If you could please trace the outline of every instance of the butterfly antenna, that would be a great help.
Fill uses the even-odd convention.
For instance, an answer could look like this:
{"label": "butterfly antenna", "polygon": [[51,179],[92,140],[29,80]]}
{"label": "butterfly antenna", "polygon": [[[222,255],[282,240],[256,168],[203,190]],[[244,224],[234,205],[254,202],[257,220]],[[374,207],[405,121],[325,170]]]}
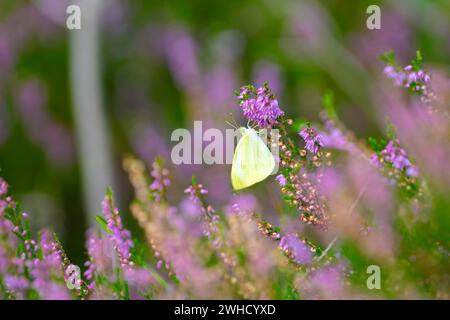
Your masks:
{"label": "butterfly antenna", "polygon": [[238,129],[237,126],[236,126],[228,121],[224,121],[233,128],[237,130]]}
{"label": "butterfly antenna", "polygon": [[256,131],[257,125],[254,123],[253,122],[251,126],[249,126],[250,122],[250,121],[247,122],[247,127],[248,127]]}
{"label": "butterfly antenna", "polygon": [[234,123],[236,126],[237,129],[239,126],[236,121],[234,117],[232,117],[232,119]]}
{"label": "butterfly antenna", "polygon": [[232,122],[233,123],[231,123],[227,121],[225,122],[229,125],[235,129],[238,129],[239,127],[239,126],[236,121],[235,118],[234,118],[232,113],[229,113],[230,118]]}

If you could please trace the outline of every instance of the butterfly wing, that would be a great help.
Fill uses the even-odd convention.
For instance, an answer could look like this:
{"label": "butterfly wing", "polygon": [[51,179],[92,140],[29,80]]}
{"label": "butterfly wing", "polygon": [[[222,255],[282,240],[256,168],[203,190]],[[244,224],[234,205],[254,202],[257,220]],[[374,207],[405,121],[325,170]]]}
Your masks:
{"label": "butterfly wing", "polygon": [[231,179],[232,185],[235,190],[246,188],[267,178],[272,172],[275,167],[275,162],[273,156],[268,148],[255,130],[248,128],[243,128],[243,135],[236,148],[233,160],[231,172]]}

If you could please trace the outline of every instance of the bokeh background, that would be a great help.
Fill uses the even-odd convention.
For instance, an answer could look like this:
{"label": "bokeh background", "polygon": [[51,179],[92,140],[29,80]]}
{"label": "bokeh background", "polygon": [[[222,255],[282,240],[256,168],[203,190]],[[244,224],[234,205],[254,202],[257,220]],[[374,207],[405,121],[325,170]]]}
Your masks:
{"label": "bokeh background", "polygon": [[[58,233],[74,263],[81,264],[85,259],[85,232],[100,209],[100,201],[106,184],[111,184],[128,228],[138,231],[128,212],[128,204],[132,197],[132,189],[122,168],[122,160],[125,154],[135,154],[149,165],[158,154],[170,162],[170,133],[178,127],[191,128],[194,120],[204,120],[204,126],[226,129],[231,118],[244,124],[233,91],[246,83],[260,84],[267,81],[289,117],[317,120],[323,94],[332,89],[341,119],[360,138],[382,135],[384,118],[377,108],[375,83],[382,77],[383,64],[378,57],[382,53],[392,49],[404,66],[420,48],[429,68],[437,68],[448,73],[450,64],[450,2],[446,0],[349,1],[337,0],[309,1],[267,0],[235,1],[173,0],[169,1],[123,0],[72,1],[60,0],[0,0],[0,175],[11,184],[11,192],[31,216],[35,230],[50,226]],[[229,166],[192,165],[171,167],[174,190],[172,198],[179,200],[193,173],[207,186],[212,203],[225,204],[231,193],[229,182]],[[80,4],[82,11],[82,30],[66,29],[66,7],[71,4]],[[374,3],[381,7],[381,30],[368,30],[366,8]],[[271,202],[261,194],[262,201]]]}

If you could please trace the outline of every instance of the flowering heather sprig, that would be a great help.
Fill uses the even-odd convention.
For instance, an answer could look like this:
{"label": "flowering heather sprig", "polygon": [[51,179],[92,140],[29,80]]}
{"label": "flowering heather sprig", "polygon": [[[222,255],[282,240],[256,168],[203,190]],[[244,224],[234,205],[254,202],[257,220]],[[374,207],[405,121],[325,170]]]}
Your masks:
{"label": "flowering heather sprig", "polygon": [[393,65],[389,65],[384,68],[384,73],[388,78],[393,79],[395,84],[398,86],[402,86],[410,89],[414,92],[423,93],[425,92],[430,82],[430,76],[422,70],[414,71],[413,67],[412,65],[408,65],[398,71]]}
{"label": "flowering heather sprig", "polygon": [[430,86],[431,79],[429,74],[422,69],[422,57],[420,51],[417,51],[417,55],[416,59],[413,59],[410,64],[404,67],[399,66],[396,61],[395,56],[392,52],[384,54],[381,58],[388,64],[384,69],[384,74],[389,78],[393,80],[396,86],[408,88],[414,93],[420,95],[423,101],[428,102],[435,98]]}
{"label": "flowering heather sprig", "polygon": [[396,139],[388,142],[384,149],[377,154],[376,153],[371,156],[372,163],[378,167],[382,167],[382,163],[386,163],[390,164],[394,168],[398,170],[403,171],[407,176],[412,177],[417,177],[419,173],[417,167],[413,165],[409,159],[406,151],[400,147],[400,143],[398,139]]}
{"label": "flowering heather sprig", "polygon": [[0,176],[0,197],[1,197],[7,194],[8,190],[8,185]]}
{"label": "flowering heather sprig", "polygon": [[[70,263],[58,239],[53,235],[47,231],[42,231],[39,243],[31,238],[29,215],[20,211],[19,207],[12,198],[6,195],[7,187],[6,182],[0,178],[1,185],[4,191],[0,197],[0,235],[6,240],[10,250],[16,251],[16,257],[11,259],[10,269],[4,278],[5,284],[8,290],[8,295],[17,298],[33,297],[47,299],[68,299],[70,296],[64,283],[64,270]],[[85,297],[88,292],[83,282],[81,290],[76,290],[76,294],[81,298]]]}
{"label": "flowering heather sprig", "polygon": [[95,233],[94,231],[90,231],[87,237],[86,246],[89,259],[85,264],[87,268],[84,274],[85,278],[90,282],[88,286],[90,290],[96,290],[96,284],[95,279],[97,275],[102,274],[104,275],[112,273],[112,263],[111,258],[106,251],[109,246],[110,242],[109,238],[102,238]]}
{"label": "flowering heather sprig", "polygon": [[[67,283],[68,277],[67,279],[69,269],[68,269],[72,264],[59,239],[55,233],[53,233],[53,240],[55,244],[55,249],[58,253],[61,258],[64,276],[64,279]],[[91,292],[88,286],[84,280],[80,277],[81,278],[77,281],[80,285],[80,289],[74,289],[74,291],[77,297],[81,299],[85,299]]]}
{"label": "flowering heather sprig", "polygon": [[284,235],[282,233],[281,228],[270,223],[265,220],[255,212],[241,209],[239,205],[236,203],[232,205],[232,213],[246,218],[250,221],[256,223],[258,229],[263,236],[273,241],[278,242],[278,247],[294,266],[304,268],[313,262],[313,258],[322,252],[322,250],[311,242],[301,237],[296,233],[291,233]]}
{"label": "flowering heather sprig", "polygon": [[36,258],[37,243],[31,237],[29,220],[29,216],[26,212],[21,212],[19,207],[13,199],[9,196],[7,196],[8,186],[6,182],[0,177],[0,186],[2,190],[2,194],[0,196],[0,227],[5,232],[11,231],[23,245],[19,247],[18,254],[19,259],[30,260]]}
{"label": "flowering heather sprig", "polygon": [[202,184],[200,184],[196,183],[196,179],[194,177],[193,179],[193,184],[184,190],[184,193],[189,195],[190,200],[192,201],[196,204],[203,204],[203,195],[208,194],[208,190],[204,189]]}
{"label": "flowering heather sprig", "polygon": [[398,139],[391,140],[387,143],[378,143],[373,139],[369,139],[369,142],[375,151],[371,156],[371,161],[377,168],[385,170],[390,178],[394,178],[396,180],[399,187],[404,188],[409,196],[416,196],[419,190],[418,182],[417,178],[419,174],[418,169],[410,160],[406,151],[400,147],[400,143]]}
{"label": "flowering heather sprig", "polygon": [[282,188],[282,192],[297,206],[301,213],[300,219],[305,223],[317,225],[325,226],[327,218],[325,213],[326,209],[324,198],[319,193],[317,185],[320,178],[320,173],[315,174],[306,172],[304,169],[302,172],[290,177],[291,183]]}
{"label": "flowering heather sprig", "polygon": [[277,241],[281,238],[280,232],[280,228],[271,224],[262,218],[252,210],[248,210],[243,208],[236,202],[231,205],[231,213],[237,215],[241,216],[247,219],[256,223],[259,230],[263,236],[272,240]]}
{"label": "flowering heather sprig", "polygon": [[192,178],[192,184],[185,191],[185,193],[189,194],[192,202],[196,205],[200,206],[200,209],[205,219],[203,227],[203,234],[211,240],[212,244],[222,261],[228,268],[230,273],[234,266],[233,260],[231,257],[222,235],[219,231],[220,216],[215,213],[216,212],[214,208],[206,202],[204,195],[209,192],[203,188],[203,185],[198,183],[194,175]]}
{"label": "flowering heather sprig", "polygon": [[[153,233],[150,229],[151,226],[154,222],[155,217],[153,215],[149,215],[145,210],[154,205],[153,201],[156,198],[149,196],[148,190],[150,189],[146,178],[147,174],[145,170],[145,166],[143,162],[132,157],[127,157],[124,161],[123,165],[125,170],[128,172],[130,180],[135,190],[136,195],[139,201],[134,202],[131,206],[131,211],[133,215],[138,222],[140,226],[145,232],[149,244],[157,260],[156,267],[157,270],[161,270],[164,266],[168,272],[168,276],[176,276],[171,268],[170,262],[165,259],[162,254],[159,246],[155,240]],[[157,207],[161,209],[162,202],[157,202]],[[159,162],[162,166],[162,162]]]}
{"label": "flowering heather sprig", "polygon": [[157,282],[152,274],[147,268],[137,268],[129,269],[124,272],[124,278],[127,283],[129,291],[129,298],[131,299],[140,300],[146,298],[151,298],[152,290],[154,286]]}
{"label": "flowering heather sprig", "polygon": [[304,140],[306,144],[304,148],[314,154],[318,153],[319,149],[324,146],[322,139],[322,136],[313,128],[311,128],[308,124],[308,126],[301,130],[299,134]]}
{"label": "flowering heather sprig", "polygon": [[[301,133],[302,138],[306,141],[306,145],[305,149],[299,149],[288,136],[285,124],[289,125],[293,124],[291,119],[280,125],[281,134],[278,143],[280,154],[280,174],[275,177],[278,182],[285,199],[289,205],[296,207],[300,213],[300,218],[302,222],[316,225],[326,225],[325,203],[319,194],[311,175],[313,170],[322,166],[324,159],[330,158],[330,152],[323,153],[320,149],[323,144],[321,136],[318,134],[316,129],[312,128],[308,125]],[[313,176],[319,178],[318,173]],[[312,149],[307,151],[306,147]]]}
{"label": "flowering heather sprig", "polygon": [[52,234],[49,231],[45,230],[41,234],[39,245],[39,257],[31,261],[30,266],[30,273],[33,279],[32,282],[32,286],[38,293],[42,299],[59,300],[69,299],[70,295],[64,282],[63,262],[62,253],[58,244],[53,238]]}
{"label": "flowering heather sprig", "polygon": [[28,230],[25,230],[23,220],[28,218],[27,214],[20,214],[17,204],[11,197],[7,195],[8,189],[8,184],[0,176],[0,273],[0,293],[11,299],[26,299],[31,285],[31,277],[29,273],[29,267],[30,263],[35,256],[36,244],[29,236]]}
{"label": "flowering heather sprig", "polygon": [[268,128],[278,123],[278,118],[285,114],[279,107],[278,101],[269,88],[267,81],[264,86],[257,89],[252,85],[247,85],[240,88],[240,91],[236,92],[237,98],[239,99],[239,103],[242,108],[244,117],[251,122],[255,123],[261,128]]}
{"label": "flowering heather sprig", "polygon": [[[353,155],[356,155],[364,157],[365,156],[358,146],[352,133],[348,131],[345,127],[334,114],[334,106],[328,105],[328,109],[332,108],[332,110],[328,110],[320,114],[321,121],[324,125],[324,131],[322,134],[323,140],[323,148],[330,148],[343,151],[346,151]],[[333,104],[333,102],[326,102],[329,104]]]}
{"label": "flowering heather sprig", "polygon": [[198,205],[200,209],[203,214],[207,219],[205,223],[204,234],[208,237],[213,236],[217,231],[217,227],[219,220],[219,216],[216,215],[214,209],[211,205],[207,204],[203,196],[209,192],[204,188],[202,184],[197,183],[196,177],[194,175],[192,178],[192,184],[187,188],[186,188],[184,192],[189,195],[190,200],[196,205]]}
{"label": "flowering heather sprig", "polygon": [[153,180],[150,186],[151,191],[156,202],[160,202],[164,197],[166,188],[170,185],[170,181],[168,177],[169,171],[165,168],[162,159],[156,158],[152,165],[152,170],[150,174]]}
{"label": "flowering heather sprig", "polygon": [[118,255],[119,261],[121,266],[125,269],[129,268],[133,266],[133,261],[131,261],[131,249],[133,245],[130,232],[122,226],[122,222],[119,213],[118,209],[114,207],[113,202],[113,198],[111,189],[108,189],[105,197],[102,203],[102,210],[107,222],[107,227],[110,231],[109,237]]}
{"label": "flowering heather sprig", "polygon": [[287,182],[287,181],[286,177],[282,174],[280,174],[276,176],[276,179],[280,186],[281,187],[282,187],[286,186]]}
{"label": "flowering heather sprig", "polygon": [[293,263],[304,266],[310,264],[313,259],[313,254],[316,250],[312,247],[310,247],[306,241],[299,238],[297,235],[291,233],[282,237],[279,245],[281,249],[285,254]]}

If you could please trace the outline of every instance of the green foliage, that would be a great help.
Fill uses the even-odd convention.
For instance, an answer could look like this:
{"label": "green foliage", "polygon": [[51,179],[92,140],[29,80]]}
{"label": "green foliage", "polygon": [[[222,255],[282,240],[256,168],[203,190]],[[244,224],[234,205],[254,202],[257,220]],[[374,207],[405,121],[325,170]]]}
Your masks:
{"label": "green foliage", "polygon": [[99,224],[101,228],[109,234],[112,234],[112,231],[108,228],[107,223],[107,221],[101,216],[100,215],[96,215],[96,220],[98,224]]}
{"label": "green foliage", "polygon": [[412,60],[411,59],[411,64],[413,67],[413,69],[414,71],[418,71],[422,69],[423,65],[423,59],[420,51],[418,49],[416,53],[416,58]]}
{"label": "green foliage", "polygon": [[382,61],[389,65],[395,65],[397,64],[396,59],[395,53],[393,51],[390,51],[383,53],[380,57]]}
{"label": "green foliage", "polygon": [[381,152],[384,149],[388,143],[386,140],[382,139],[378,140],[372,137],[369,137],[367,140],[370,147],[373,150],[377,153]]}

